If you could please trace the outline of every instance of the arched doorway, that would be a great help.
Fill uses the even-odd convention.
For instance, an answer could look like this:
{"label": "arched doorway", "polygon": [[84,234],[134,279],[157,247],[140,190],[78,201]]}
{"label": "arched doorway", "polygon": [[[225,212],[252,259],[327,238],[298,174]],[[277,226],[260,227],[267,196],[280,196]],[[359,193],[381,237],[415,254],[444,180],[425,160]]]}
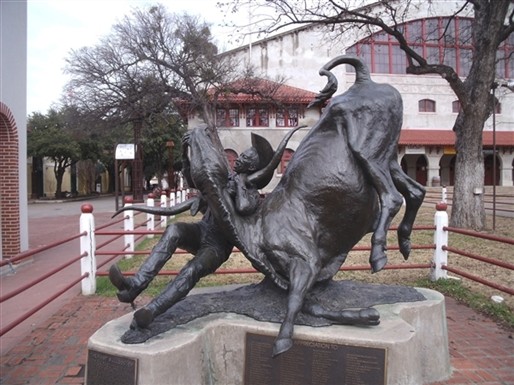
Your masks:
{"label": "arched doorway", "polygon": [[234,169],[234,165],[237,158],[238,158],[238,153],[231,149],[225,149],[225,154],[227,158],[229,165],[232,171]]}
{"label": "arched doorway", "polygon": [[454,184],[454,177],[455,159],[455,155],[451,154],[446,154],[441,157],[439,164],[441,181],[441,185],[445,186],[449,186]]}
{"label": "arched doorway", "polygon": [[426,157],[423,155],[409,154],[405,154],[400,161],[400,165],[403,171],[410,177],[414,179],[419,183],[425,186],[427,185],[428,175],[428,163]]}
{"label": "arched doorway", "polygon": [[20,252],[20,215],[19,180],[18,166],[19,152],[19,145],[18,132],[14,117],[10,110],[4,103],[0,102],[0,165],[0,179],[2,186],[0,193],[1,241],[1,258],[12,257]]}
{"label": "arched doorway", "polygon": [[416,161],[416,181],[424,186],[427,186],[427,178],[428,166],[427,159],[423,156],[419,156]]}
{"label": "arched doorway", "polygon": [[[489,154],[484,159],[484,185],[492,185],[494,184],[498,186],[500,182],[501,165],[501,161],[496,155],[496,174],[494,179],[494,168],[493,170],[494,162],[494,154]],[[492,182],[496,179],[496,183]]]}

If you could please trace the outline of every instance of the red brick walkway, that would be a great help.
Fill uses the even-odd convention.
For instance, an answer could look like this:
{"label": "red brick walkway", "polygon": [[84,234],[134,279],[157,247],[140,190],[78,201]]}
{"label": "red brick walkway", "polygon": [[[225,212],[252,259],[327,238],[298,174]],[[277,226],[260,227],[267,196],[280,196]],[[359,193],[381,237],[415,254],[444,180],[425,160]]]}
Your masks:
{"label": "red brick walkway", "polygon": [[[45,325],[36,329],[3,357],[0,368],[0,385],[16,385],[21,384],[48,385],[83,384],[87,351],[87,339],[106,322],[129,312],[130,307],[115,300],[98,297],[86,297],[78,296],[49,319]],[[452,299],[447,298],[447,314],[450,345],[451,363],[454,370],[451,379],[436,385],[478,384],[489,385],[514,385],[514,331],[507,331],[499,327],[495,323],[464,306],[457,303]]]}

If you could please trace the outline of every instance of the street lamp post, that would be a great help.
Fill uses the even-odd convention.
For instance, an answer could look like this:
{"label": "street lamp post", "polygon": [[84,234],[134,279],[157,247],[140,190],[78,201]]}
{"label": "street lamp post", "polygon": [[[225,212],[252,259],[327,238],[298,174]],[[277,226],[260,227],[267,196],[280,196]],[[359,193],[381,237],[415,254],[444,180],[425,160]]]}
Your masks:
{"label": "street lamp post", "polygon": [[169,154],[169,158],[168,179],[168,185],[170,189],[170,190],[174,190],[176,188],[175,183],[174,173],[173,162],[173,155],[174,141],[171,140],[166,142],[166,147],[168,148]]}
{"label": "street lamp post", "polygon": [[498,86],[498,82],[494,82],[492,87],[493,97],[493,209],[492,207],[493,213],[493,225],[492,223],[493,230],[495,230],[496,218],[496,160],[496,118],[495,120],[496,114],[496,100],[495,91]]}

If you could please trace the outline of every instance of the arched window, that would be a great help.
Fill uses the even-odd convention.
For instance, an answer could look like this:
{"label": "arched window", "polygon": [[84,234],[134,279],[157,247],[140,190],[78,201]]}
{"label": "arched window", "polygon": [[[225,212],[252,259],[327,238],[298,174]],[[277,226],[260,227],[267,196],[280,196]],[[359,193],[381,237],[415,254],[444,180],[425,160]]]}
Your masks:
{"label": "arched window", "polygon": [[419,112],[436,112],[436,103],[434,100],[428,99],[423,99],[418,101],[418,108]]}
{"label": "arched window", "polygon": [[459,113],[461,110],[461,105],[459,100],[456,100],[452,102],[452,112],[455,113]]}
{"label": "arched window", "polygon": [[[416,20],[399,25],[397,29],[402,32],[410,47],[432,64],[445,64],[454,68],[458,75],[464,77],[469,74],[474,48],[474,44],[471,32],[472,19],[457,17],[451,18],[445,17]],[[408,63],[405,53],[400,49],[398,40],[382,31],[374,34],[347,49],[348,54],[359,56],[374,73],[405,74]],[[514,78],[514,58],[510,54],[514,49],[514,33],[499,46],[497,55],[499,60],[496,69],[497,78]],[[351,72],[352,67],[347,66]]]}

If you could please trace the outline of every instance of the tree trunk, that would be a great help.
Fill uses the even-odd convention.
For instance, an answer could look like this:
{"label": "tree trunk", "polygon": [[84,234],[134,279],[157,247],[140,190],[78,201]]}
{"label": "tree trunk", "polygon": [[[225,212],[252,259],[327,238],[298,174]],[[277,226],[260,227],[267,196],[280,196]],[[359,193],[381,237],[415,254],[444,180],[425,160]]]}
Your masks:
{"label": "tree trunk", "polygon": [[118,177],[114,168],[114,163],[110,163],[107,165],[108,179],[108,191],[109,193],[113,193],[115,190],[115,179]]}
{"label": "tree trunk", "polygon": [[482,143],[482,135],[484,124],[491,114],[493,106],[493,97],[490,92],[495,77],[496,55],[498,47],[502,39],[503,25],[509,5],[509,1],[482,1],[474,2],[475,17],[473,30],[474,46],[474,55],[469,74],[463,84],[462,94],[458,95],[463,111],[458,115],[454,128],[456,135],[456,145],[457,153],[455,169],[455,186],[452,213],[450,220],[451,226],[483,230],[486,220],[484,202],[484,169]]}
{"label": "tree trunk", "polygon": [[55,172],[56,182],[56,187],[55,198],[58,199],[62,198],[62,185],[64,173],[64,169],[61,170],[60,168]]}
{"label": "tree trunk", "polygon": [[[450,221],[450,225],[455,227],[470,228],[478,231],[484,228],[485,224],[485,211],[483,198],[484,180],[484,167],[482,147],[482,120],[476,119],[467,113],[460,123],[456,123],[456,144],[457,152],[455,168],[455,182],[453,198],[453,204]],[[470,132],[475,132],[475,135],[471,135]]]}

